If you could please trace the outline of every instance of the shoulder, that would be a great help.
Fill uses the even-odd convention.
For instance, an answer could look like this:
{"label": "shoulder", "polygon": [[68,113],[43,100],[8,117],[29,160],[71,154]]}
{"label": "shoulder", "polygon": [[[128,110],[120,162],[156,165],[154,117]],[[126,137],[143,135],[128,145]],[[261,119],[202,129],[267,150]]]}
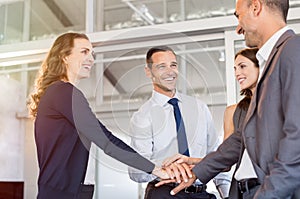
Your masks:
{"label": "shoulder", "polygon": [[238,104],[232,104],[234,105],[227,106],[224,112],[224,119],[225,117],[228,118],[226,117],[232,118],[233,115],[236,109],[237,105]]}
{"label": "shoulder", "polygon": [[152,98],[148,99],[145,103],[141,105],[139,109],[134,113],[139,114],[143,114],[143,115],[148,113],[151,109],[152,105],[153,107],[153,102],[151,102],[152,100],[150,99]]}
{"label": "shoulder", "polygon": [[178,95],[179,95],[182,101],[182,103],[187,104],[190,106],[197,105],[199,108],[199,106],[202,107],[207,107],[207,104],[205,103],[201,100],[196,97],[192,96],[191,96],[184,94],[179,93]]}
{"label": "shoulder", "polygon": [[141,106],[137,111],[133,113],[131,118],[131,122],[138,123],[143,122],[141,121],[149,120],[146,118],[149,118],[150,114],[150,112],[152,105],[151,99],[148,100],[143,104]]}
{"label": "shoulder", "polygon": [[[278,64],[279,64],[281,73],[283,76],[281,77],[289,77],[289,79],[291,74],[294,77],[298,76],[300,73],[300,66],[299,68],[300,58],[299,54],[300,50],[300,36],[295,35],[295,36],[292,37],[283,45],[282,50],[279,56],[280,56]],[[290,74],[289,76],[285,76],[286,74]]]}
{"label": "shoulder", "polygon": [[47,92],[53,93],[54,92],[59,92],[60,94],[64,94],[66,92],[70,91],[70,92],[74,90],[79,90],[70,83],[66,82],[58,81],[53,83],[47,88]]}
{"label": "shoulder", "polygon": [[72,97],[72,99],[80,97],[78,98],[80,98],[84,97],[83,93],[80,90],[70,83],[66,82],[59,81],[50,85],[47,89],[45,93],[45,98],[50,100],[59,101],[69,101]]}
{"label": "shoulder", "polygon": [[300,59],[299,57],[300,41],[300,36],[293,34],[292,36],[288,38],[282,48],[282,51],[281,56],[285,59],[286,59],[292,56],[295,56]]}

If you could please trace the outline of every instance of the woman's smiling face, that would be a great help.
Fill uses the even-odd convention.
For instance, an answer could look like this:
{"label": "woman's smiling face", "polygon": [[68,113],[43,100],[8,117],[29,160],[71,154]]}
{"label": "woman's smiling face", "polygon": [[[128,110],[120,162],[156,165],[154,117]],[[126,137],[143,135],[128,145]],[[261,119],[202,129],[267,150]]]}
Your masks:
{"label": "woman's smiling face", "polygon": [[237,81],[239,82],[241,90],[249,88],[251,89],[252,87],[256,85],[259,74],[259,68],[249,59],[241,55],[238,55],[235,60],[234,65],[235,76]]}

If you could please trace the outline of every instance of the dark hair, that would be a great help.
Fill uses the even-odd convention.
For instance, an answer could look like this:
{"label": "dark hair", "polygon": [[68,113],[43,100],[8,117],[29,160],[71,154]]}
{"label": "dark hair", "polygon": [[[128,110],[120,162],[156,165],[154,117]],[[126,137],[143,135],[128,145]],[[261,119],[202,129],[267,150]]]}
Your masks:
{"label": "dark hair", "polygon": [[[259,65],[258,60],[257,61],[256,54],[259,48],[246,48],[241,50],[235,54],[235,59],[240,55],[247,58],[254,63],[254,64],[258,69]],[[238,106],[246,110],[249,106],[251,100],[252,94],[251,88],[245,88],[247,89],[243,89],[240,91],[240,95],[245,95],[245,97],[239,102]]]}
{"label": "dark hair", "polygon": [[153,55],[154,54],[158,52],[165,52],[169,51],[173,53],[176,56],[175,52],[170,47],[166,46],[155,46],[157,47],[153,47],[148,50],[146,54],[146,59],[147,67],[151,68],[153,63],[152,57]]}
{"label": "dark hair", "polygon": [[[289,0],[262,0],[263,5],[264,4],[273,11],[278,12],[280,13],[284,21],[287,22],[287,18],[289,7]],[[252,0],[248,0],[248,6],[250,6],[252,2]]]}

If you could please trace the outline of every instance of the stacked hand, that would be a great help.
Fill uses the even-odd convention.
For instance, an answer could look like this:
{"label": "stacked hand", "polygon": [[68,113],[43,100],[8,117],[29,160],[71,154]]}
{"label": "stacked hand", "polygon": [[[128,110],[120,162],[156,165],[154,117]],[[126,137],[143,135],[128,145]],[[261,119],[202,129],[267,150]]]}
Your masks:
{"label": "stacked hand", "polygon": [[199,158],[193,158],[185,156],[180,154],[178,154],[166,159],[163,163],[163,168],[167,174],[169,178],[162,178],[162,180],[154,186],[160,186],[164,184],[175,182],[179,183],[179,185],[171,191],[170,195],[174,195],[183,189],[192,185],[196,178],[195,174],[191,170],[194,166],[196,164],[202,160]]}

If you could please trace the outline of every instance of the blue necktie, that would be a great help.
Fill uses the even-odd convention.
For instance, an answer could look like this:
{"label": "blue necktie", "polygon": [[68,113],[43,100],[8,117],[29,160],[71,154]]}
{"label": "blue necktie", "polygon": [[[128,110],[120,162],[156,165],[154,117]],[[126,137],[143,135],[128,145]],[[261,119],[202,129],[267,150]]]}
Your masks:
{"label": "blue necktie", "polygon": [[177,136],[178,143],[179,153],[184,155],[189,156],[189,152],[187,140],[184,124],[182,119],[180,110],[178,104],[178,100],[177,98],[173,98],[171,99],[167,102],[173,106],[173,109],[176,122]]}

